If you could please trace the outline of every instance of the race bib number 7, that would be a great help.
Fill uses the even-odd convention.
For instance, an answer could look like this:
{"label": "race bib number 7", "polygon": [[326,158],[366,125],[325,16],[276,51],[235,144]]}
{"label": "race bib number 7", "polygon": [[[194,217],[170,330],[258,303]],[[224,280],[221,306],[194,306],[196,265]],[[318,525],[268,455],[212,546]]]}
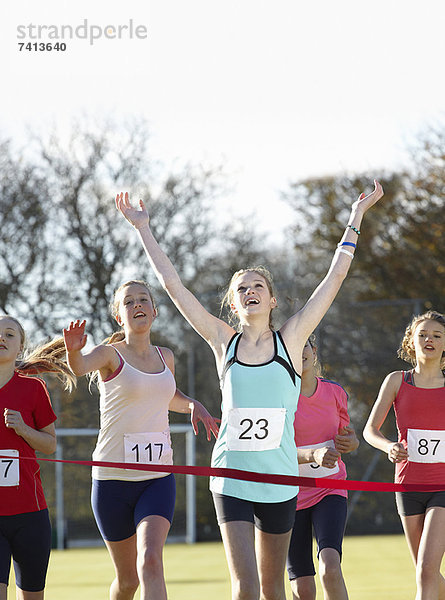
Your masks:
{"label": "race bib number 7", "polygon": [[0,449],[0,486],[4,487],[15,486],[19,486],[19,454],[18,450],[8,449],[4,450]]}
{"label": "race bib number 7", "polygon": [[260,451],[274,449],[280,446],[284,428],[286,413],[286,409],[282,408],[239,408],[235,409],[231,409],[228,414],[227,437],[227,446],[228,450],[237,451]]}
{"label": "race bib number 7", "polygon": [[440,463],[445,462],[445,431],[439,430],[430,430],[408,429],[407,439],[408,447],[408,459],[410,462],[425,463]]}

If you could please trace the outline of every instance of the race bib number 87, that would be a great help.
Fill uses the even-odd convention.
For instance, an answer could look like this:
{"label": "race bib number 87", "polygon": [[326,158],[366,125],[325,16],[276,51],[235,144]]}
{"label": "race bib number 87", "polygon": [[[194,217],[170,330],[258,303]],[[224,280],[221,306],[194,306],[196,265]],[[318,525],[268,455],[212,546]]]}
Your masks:
{"label": "race bib number 87", "polygon": [[260,451],[274,449],[280,446],[284,428],[286,413],[286,409],[282,408],[240,408],[236,409],[231,409],[228,414],[227,437],[227,446],[228,450],[237,451]]}
{"label": "race bib number 87", "polygon": [[0,486],[4,487],[15,486],[19,485],[19,454],[18,450],[12,449],[0,450]]}
{"label": "race bib number 87", "polygon": [[430,430],[408,429],[407,441],[408,443],[408,459],[411,462],[426,463],[440,463],[445,462],[445,431],[439,430]]}

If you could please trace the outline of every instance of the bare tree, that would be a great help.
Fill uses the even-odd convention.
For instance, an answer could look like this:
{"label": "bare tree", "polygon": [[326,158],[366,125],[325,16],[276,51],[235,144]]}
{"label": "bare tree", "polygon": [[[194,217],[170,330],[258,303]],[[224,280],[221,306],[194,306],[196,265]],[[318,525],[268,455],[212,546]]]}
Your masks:
{"label": "bare tree", "polygon": [[36,166],[26,161],[22,154],[13,150],[9,141],[3,141],[0,145],[0,241],[2,249],[0,256],[0,307],[3,312],[23,317],[27,321],[37,322],[45,330],[45,320],[41,313],[40,306],[45,294],[46,266],[49,259],[45,236],[46,220],[45,209],[40,200],[48,195],[47,180],[42,176]]}

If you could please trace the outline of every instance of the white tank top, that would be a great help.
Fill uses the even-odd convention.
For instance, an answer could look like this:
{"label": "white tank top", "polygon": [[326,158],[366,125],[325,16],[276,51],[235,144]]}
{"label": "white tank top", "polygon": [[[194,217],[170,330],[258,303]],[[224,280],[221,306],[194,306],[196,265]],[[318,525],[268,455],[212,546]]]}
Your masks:
{"label": "white tank top", "polygon": [[[109,379],[99,382],[100,400],[100,430],[92,460],[146,464],[172,464],[173,460],[168,415],[168,406],[176,391],[176,383],[173,375],[167,366],[159,349],[156,347],[164,366],[160,373],[145,373],[128,364],[115,347],[122,365]],[[92,472],[93,479],[108,480],[139,481],[162,477],[169,473],[164,473],[104,467],[93,467]]]}

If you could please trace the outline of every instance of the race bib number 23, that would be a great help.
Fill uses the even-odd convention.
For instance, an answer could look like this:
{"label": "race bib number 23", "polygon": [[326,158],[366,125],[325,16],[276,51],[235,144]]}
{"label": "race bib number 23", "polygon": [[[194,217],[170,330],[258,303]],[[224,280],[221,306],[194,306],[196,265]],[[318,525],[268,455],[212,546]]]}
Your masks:
{"label": "race bib number 23", "polygon": [[227,446],[228,450],[237,451],[260,451],[274,449],[280,446],[284,428],[286,413],[286,408],[238,408],[236,409],[231,409],[228,414],[227,437]]}

